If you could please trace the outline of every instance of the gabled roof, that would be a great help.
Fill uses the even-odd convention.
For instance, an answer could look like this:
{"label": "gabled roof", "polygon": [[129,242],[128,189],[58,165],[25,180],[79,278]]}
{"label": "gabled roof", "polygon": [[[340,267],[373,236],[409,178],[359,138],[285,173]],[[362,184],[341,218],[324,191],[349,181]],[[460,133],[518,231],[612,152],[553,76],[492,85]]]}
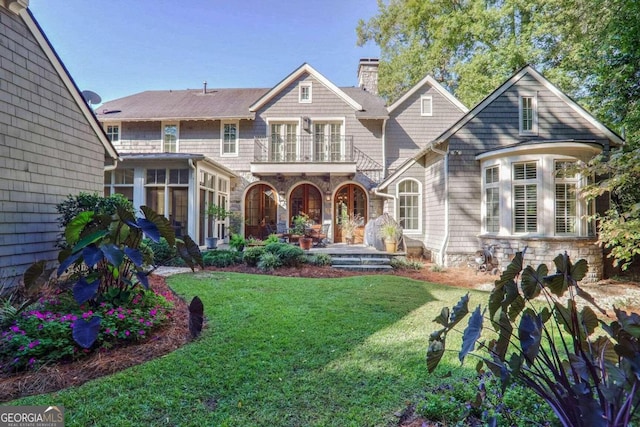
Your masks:
{"label": "gabled roof", "polygon": [[105,103],[98,109],[97,114],[100,119],[104,121],[135,120],[162,120],[181,119],[185,120],[240,119],[254,119],[256,114],[249,111],[249,106],[266,93],[269,89],[261,88],[235,89],[215,89],[207,88],[205,93],[204,89],[194,90],[168,90],[146,91]]}
{"label": "gabled roof", "polygon": [[31,32],[61,79],[77,105],[102,144],[110,157],[114,159],[118,159],[118,153],[106,135],[102,127],[98,121],[92,109],[89,107],[79,89],[58,55],[34,17],[26,6],[29,2],[21,1],[9,2],[9,9],[18,14],[23,20]]}
{"label": "gabled roof", "polygon": [[360,104],[363,108],[363,110],[355,112],[355,116],[360,119],[387,119],[389,116],[384,99],[360,87],[343,87],[342,90],[350,97]]}
{"label": "gabled roof", "polygon": [[397,168],[395,172],[385,179],[377,188],[382,190],[386,187],[411,166],[419,159],[438,145],[446,141],[505,92],[526,75],[530,75],[549,90],[560,98],[570,107],[596,128],[603,132],[615,145],[623,145],[624,141],[621,137],[597,120],[589,113],[544,77],[532,67],[528,65],[517,72],[509,79],[467,113],[435,139],[429,142],[426,146],[404,162]]}
{"label": "gabled roof", "polygon": [[430,75],[428,75],[410,89],[400,98],[390,106],[387,108],[390,114],[423,87],[428,84],[440,93],[445,98],[458,108],[465,113],[469,111],[467,107],[463,104]]}
{"label": "gabled roof", "polygon": [[255,112],[263,106],[302,75],[308,73],[321,83],[327,88],[352,107],[355,111],[362,111],[363,107],[351,97],[347,95],[344,91],[336,86],[307,63],[305,63],[290,74],[265,94],[252,105],[249,107],[250,111]]}

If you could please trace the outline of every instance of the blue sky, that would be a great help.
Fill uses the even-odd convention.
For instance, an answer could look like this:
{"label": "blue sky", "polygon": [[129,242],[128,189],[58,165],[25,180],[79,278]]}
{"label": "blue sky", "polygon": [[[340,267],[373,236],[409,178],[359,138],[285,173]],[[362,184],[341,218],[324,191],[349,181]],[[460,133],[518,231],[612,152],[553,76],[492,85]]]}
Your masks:
{"label": "blue sky", "polygon": [[146,90],[200,88],[206,79],[209,88],[258,87],[272,87],[303,63],[307,62],[338,86],[356,86],[358,60],[362,57],[379,57],[379,47],[370,43],[363,47],[356,46],[356,27],[359,19],[367,20],[378,12],[376,0],[155,0],[30,0],[29,7],[81,90],[93,90],[106,101]]}

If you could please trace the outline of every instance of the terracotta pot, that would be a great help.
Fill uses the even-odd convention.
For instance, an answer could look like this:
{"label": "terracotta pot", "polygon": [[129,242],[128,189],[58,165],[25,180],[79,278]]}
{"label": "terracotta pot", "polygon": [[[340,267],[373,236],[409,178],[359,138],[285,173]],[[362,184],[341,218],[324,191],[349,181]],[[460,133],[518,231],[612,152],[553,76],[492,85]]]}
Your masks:
{"label": "terracotta pot", "polygon": [[385,246],[386,252],[393,253],[395,253],[397,249],[397,242],[394,240],[385,240]]}
{"label": "terracotta pot", "polygon": [[308,237],[300,237],[299,240],[299,244],[301,249],[305,250],[309,250],[310,249],[312,245],[313,239]]}

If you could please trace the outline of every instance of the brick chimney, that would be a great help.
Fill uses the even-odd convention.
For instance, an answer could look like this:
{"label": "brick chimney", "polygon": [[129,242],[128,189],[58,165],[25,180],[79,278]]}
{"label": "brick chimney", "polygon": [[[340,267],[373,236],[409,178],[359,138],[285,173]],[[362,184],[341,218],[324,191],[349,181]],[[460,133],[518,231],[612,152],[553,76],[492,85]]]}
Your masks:
{"label": "brick chimney", "polygon": [[358,86],[375,95],[378,95],[378,76],[379,58],[361,58],[359,62],[358,71]]}

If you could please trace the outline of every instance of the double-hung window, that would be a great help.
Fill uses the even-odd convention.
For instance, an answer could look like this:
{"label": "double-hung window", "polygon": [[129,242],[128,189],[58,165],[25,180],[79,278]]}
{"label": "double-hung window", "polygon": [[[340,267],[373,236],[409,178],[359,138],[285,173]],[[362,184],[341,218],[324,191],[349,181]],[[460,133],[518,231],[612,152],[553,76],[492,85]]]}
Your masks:
{"label": "double-hung window", "polygon": [[538,231],[538,195],[537,162],[533,162],[513,163],[512,193],[513,195],[513,228],[515,233],[529,233]]}
{"label": "double-hung window", "polygon": [[538,131],[537,97],[534,95],[523,95],[519,97],[519,133],[522,135],[536,135]]}
{"label": "double-hung window", "polygon": [[112,171],[106,171],[104,177],[104,193],[105,197],[118,193],[124,195],[129,201],[133,202],[134,178],[134,169],[117,169]]}
{"label": "double-hung window", "polygon": [[170,124],[163,124],[163,139],[162,152],[177,152],[178,138],[178,126],[175,122]]}
{"label": "double-hung window", "polygon": [[500,206],[500,201],[499,184],[500,180],[499,173],[499,166],[497,165],[486,168],[484,174],[485,196],[485,214],[484,218],[485,224],[485,231],[488,233],[498,233],[500,228],[500,220],[499,216]]}
{"label": "double-hung window", "polygon": [[230,156],[238,154],[238,122],[223,122],[221,126],[221,156]]}
{"label": "double-hung window", "polygon": [[578,183],[577,174],[571,168],[575,166],[575,161],[555,161],[555,232],[558,235],[572,235],[577,233],[577,222],[578,218],[577,211],[577,187]]}
{"label": "double-hung window", "polygon": [[420,231],[420,185],[418,181],[411,179],[405,179],[398,184],[398,203],[399,207],[398,218],[400,224],[405,231]]}

